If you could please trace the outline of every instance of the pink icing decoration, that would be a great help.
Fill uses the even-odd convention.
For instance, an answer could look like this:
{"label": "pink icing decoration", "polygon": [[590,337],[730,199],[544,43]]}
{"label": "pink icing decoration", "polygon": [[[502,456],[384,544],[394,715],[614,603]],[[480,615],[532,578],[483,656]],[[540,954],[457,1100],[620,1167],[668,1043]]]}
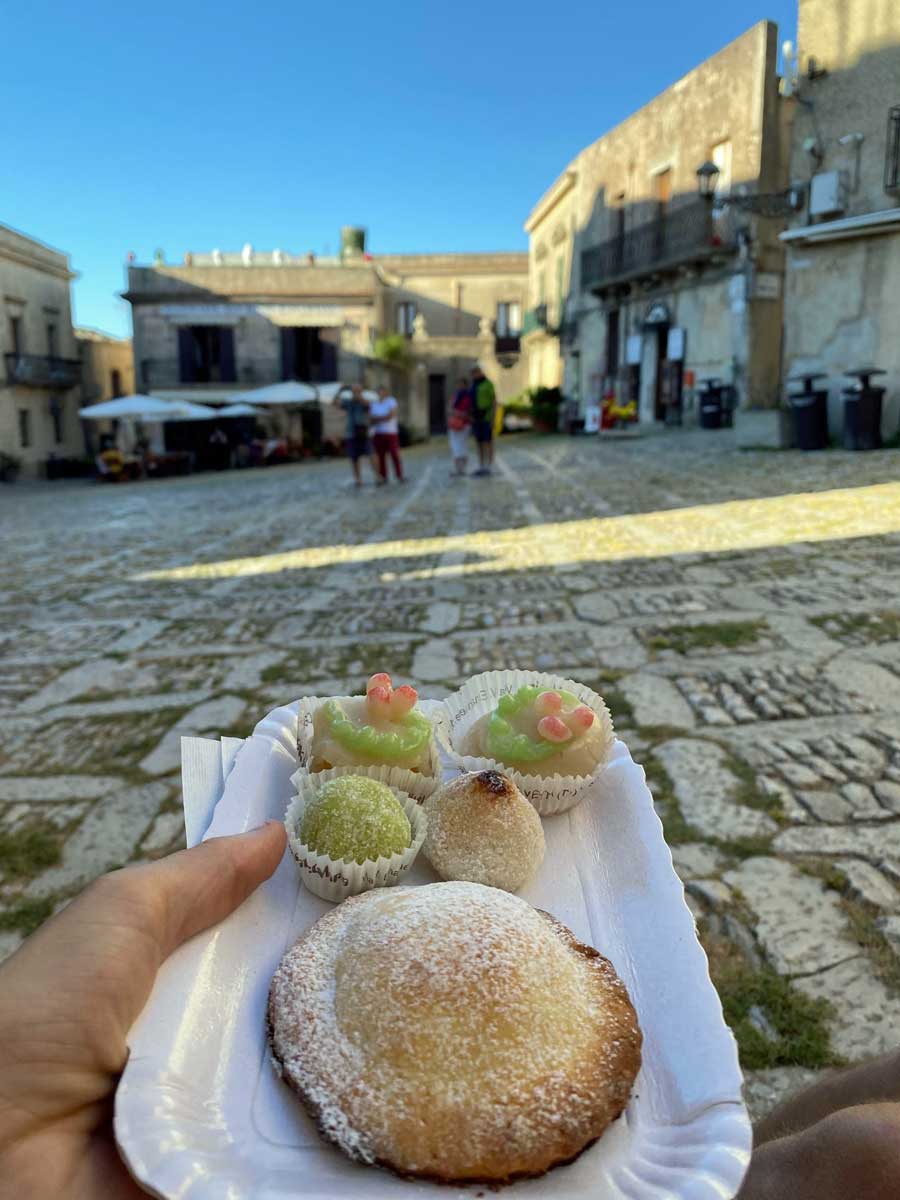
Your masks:
{"label": "pink icing decoration", "polygon": [[570,740],[573,736],[572,732],[563,720],[554,715],[547,715],[540,720],[537,728],[542,737],[551,742],[560,743]]}
{"label": "pink icing decoration", "polygon": [[581,731],[589,729],[594,724],[595,714],[588,706],[582,705],[573,710],[571,714],[571,723]]}
{"label": "pink icing decoration", "polygon": [[416,690],[409,685],[403,685],[393,691],[390,702],[391,714],[396,718],[402,717],[414,708],[418,698]]}
{"label": "pink icing decoration", "polygon": [[558,692],[552,691],[547,691],[538,695],[535,701],[535,708],[538,713],[544,715],[551,715],[560,713],[563,704],[562,697]]}
{"label": "pink icing decoration", "polygon": [[389,694],[392,688],[392,680],[389,674],[383,672],[374,674],[369,678],[366,690],[368,695],[375,687],[382,687],[387,689]]}

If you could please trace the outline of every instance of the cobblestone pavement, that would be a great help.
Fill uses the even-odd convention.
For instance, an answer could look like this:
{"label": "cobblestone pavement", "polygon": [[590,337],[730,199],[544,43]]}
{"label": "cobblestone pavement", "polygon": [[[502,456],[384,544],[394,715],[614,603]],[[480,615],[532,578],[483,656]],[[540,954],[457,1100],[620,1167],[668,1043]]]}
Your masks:
{"label": "cobblestone pavement", "polygon": [[1,490],[0,523],[7,568],[1,601],[0,955],[93,877],[117,864],[159,856],[180,844],[179,738],[183,734],[245,734],[266,710],[306,692],[357,689],[369,672],[387,668],[436,696],[480,668],[551,667],[601,689],[636,760],[644,763],[746,1068],[756,1111],[822,1067],[892,1048],[900,1026],[900,464],[897,450],[865,455],[738,452],[727,433],[676,432],[602,443],[522,436],[504,442],[493,479],[450,480],[441,444],[409,454],[412,480],[405,488],[351,490],[345,463],[329,463],[117,487],[27,484]]}

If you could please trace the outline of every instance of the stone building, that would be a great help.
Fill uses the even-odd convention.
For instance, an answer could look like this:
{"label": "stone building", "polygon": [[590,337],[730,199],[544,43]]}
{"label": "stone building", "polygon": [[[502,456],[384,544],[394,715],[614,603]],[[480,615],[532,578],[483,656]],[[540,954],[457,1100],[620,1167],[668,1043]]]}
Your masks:
{"label": "stone building", "polygon": [[876,365],[888,373],[874,382],[887,386],[883,417],[883,434],[895,434],[900,416],[900,166],[900,5],[872,0],[799,0],[798,69],[790,177],[809,185],[809,203],[781,236],[787,251],[784,343],[785,375],[818,370],[829,376],[831,432],[840,432],[842,371],[863,365]]}
{"label": "stone building", "polygon": [[527,289],[527,257],[523,254],[367,255],[363,230],[345,230],[341,256],[327,259],[276,251],[260,253],[248,246],[239,254],[187,254],[182,265],[129,266],[126,297],[132,305],[137,390],[163,397],[217,400],[284,379],[378,383],[386,374],[375,356],[376,341],[393,332],[407,338],[412,366],[400,391],[401,417],[412,434],[422,436],[443,427],[445,403],[459,373],[479,362],[495,381],[501,399],[524,387],[519,351],[519,332]]}
{"label": "stone building", "polygon": [[[784,221],[740,211],[727,198],[783,190],[787,182],[788,107],[781,102],[777,72],[777,28],[762,21],[578,154],[540,200],[528,217],[530,306],[522,328],[531,384],[560,385],[582,411],[614,389],[621,400],[634,399],[641,421],[677,420],[694,402],[700,380],[717,377],[734,388],[737,404],[756,407],[774,406],[778,400],[784,252],[778,238]],[[710,160],[718,167],[718,203],[699,195],[697,169]]]}
{"label": "stone building", "polygon": [[84,405],[94,404],[120,396],[130,395],[135,392],[135,383],[131,339],[117,337],[89,328],[77,327],[75,331],[81,365],[81,394]]}
{"label": "stone building", "polygon": [[41,474],[48,459],[84,455],[84,442],[77,410],[80,404],[81,365],[71,319],[70,284],[74,277],[66,254],[0,224],[0,341],[4,359],[0,382],[0,452],[19,460],[23,475]]}

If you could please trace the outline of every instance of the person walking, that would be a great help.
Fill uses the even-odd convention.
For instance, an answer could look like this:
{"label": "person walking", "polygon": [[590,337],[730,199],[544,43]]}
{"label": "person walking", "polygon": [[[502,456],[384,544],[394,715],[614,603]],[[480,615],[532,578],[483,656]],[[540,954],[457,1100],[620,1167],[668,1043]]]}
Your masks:
{"label": "person walking", "polygon": [[388,387],[382,386],[378,388],[378,398],[370,402],[369,407],[370,425],[377,463],[378,484],[383,485],[388,483],[387,466],[387,456],[390,456],[396,478],[399,483],[405,482],[399,450],[398,401],[390,393]]}
{"label": "person walking", "polygon": [[490,476],[494,455],[493,441],[496,404],[496,394],[493,384],[486,377],[480,366],[476,366],[473,372],[472,393],[472,428],[478,447],[480,467],[473,473],[477,476]]}
{"label": "person walking", "polygon": [[453,476],[465,476],[467,470],[469,434],[472,422],[472,396],[468,381],[465,377],[462,377],[447,412],[448,437],[451,455],[454,467]]}
{"label": "person walking", "polygon": [[347,417],[346,430],[346,447],[351,466],[356,487],[362,486],[360,459],[368,457],[375,471],[369,439],[369,403],[364,397],[361,385],[356,384],[349,387],[344,387],[338,393],[338,403],[345,412]]}

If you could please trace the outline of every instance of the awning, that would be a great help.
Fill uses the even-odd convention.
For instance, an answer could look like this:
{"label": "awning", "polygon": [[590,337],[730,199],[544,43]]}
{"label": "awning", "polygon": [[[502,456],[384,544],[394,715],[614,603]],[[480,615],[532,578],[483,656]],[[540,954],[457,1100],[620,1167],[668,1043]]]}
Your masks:
{"label": "awning", "polygon": [[860,237],[900,232],[900,209],[891,209],[789,229],[779,234],[779,241],[790,243],[796,242],[811,243],[849,239]]}

